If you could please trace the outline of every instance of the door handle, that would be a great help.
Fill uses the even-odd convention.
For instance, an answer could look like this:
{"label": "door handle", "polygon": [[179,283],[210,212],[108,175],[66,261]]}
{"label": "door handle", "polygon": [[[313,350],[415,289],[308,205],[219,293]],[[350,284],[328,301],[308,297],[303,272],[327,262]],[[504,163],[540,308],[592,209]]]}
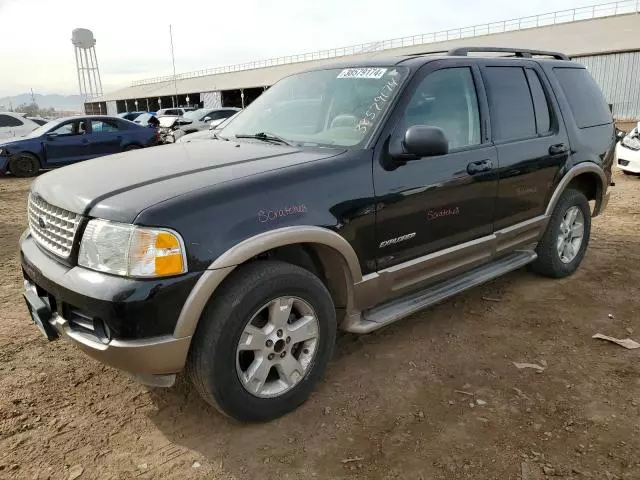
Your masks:
{"label": "door handle", "polygon": [[564,154],[568,152],[569,151],[569,147],[564,143],[560,143],[550,146],[548,151],[550,156],[555,156]]}
{"label": "door handle", "polygon": [[472,162],[467,165],[467,172],[469,175],[473,175],[477,173],[489,171],[493,169],[493,164],[491,160],[487,159],[482,161]]}

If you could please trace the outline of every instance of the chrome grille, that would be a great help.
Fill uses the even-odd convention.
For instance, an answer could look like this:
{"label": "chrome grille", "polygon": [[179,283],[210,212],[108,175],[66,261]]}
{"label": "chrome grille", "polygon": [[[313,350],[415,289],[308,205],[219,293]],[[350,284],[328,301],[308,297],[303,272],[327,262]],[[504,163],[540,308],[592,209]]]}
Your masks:
{"label": "chrome grille", "polygon": [[72,250],[74,238],[81,220],[81,216],[50,204],[38,196],[32,193],[29,197],[28,206],[28,218],[30,230],[33,237],[41,246],[60,257],[64,258],[68,258]]}

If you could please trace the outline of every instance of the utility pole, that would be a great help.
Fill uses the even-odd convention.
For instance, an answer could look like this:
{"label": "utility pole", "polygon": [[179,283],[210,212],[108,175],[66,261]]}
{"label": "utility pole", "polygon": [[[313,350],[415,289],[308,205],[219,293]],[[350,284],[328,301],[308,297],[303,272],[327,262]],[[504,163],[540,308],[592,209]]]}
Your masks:
{"label": "utility pole", "polygon": [[173,67],[174,85],[176,100],[176,102],[178,102],[178,98],[177,81],[176,74],[175,61],[174,50],[172,32],[172,27],[173,26],[169,25],[170,36],[171,50],[172,61]]}
{"label": "utility pole", "polygon": [[35,97],[33,90],[33,88],[29,89],[31,90],[31,96],[32,104],[36,104]]}

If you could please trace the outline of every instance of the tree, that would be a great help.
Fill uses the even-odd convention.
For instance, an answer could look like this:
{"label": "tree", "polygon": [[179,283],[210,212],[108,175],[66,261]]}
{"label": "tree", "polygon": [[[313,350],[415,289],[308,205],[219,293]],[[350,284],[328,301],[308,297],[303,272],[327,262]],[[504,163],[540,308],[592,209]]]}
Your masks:
{"label": "tree", "polygon": [[15,111],[20,113],[24,113],[28,116],[38,116],[40,111],[39,106],[35,103],[32,103],[28,104],[22,104],[18,106],[15,110]]}
{"label": "tree", "polygon": [[55,110],[53,107],[46,109],[42,109],[35,103],[31,103],[29,104],[22,104],[17,107],[15,111],[20,113],[24,113],[28,116],[35,116],[50,117],[55,116]]}

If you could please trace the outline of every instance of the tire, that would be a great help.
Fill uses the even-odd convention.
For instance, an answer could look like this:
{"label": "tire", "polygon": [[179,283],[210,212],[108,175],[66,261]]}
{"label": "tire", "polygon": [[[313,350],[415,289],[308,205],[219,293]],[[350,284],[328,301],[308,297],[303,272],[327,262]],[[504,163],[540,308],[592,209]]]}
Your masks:
{"label": "tire", "polygon": [[9,170],[14,176],[23,178],[35,176],[40,171],[40,164],[38,159],[35,155],[28,153],[21,153],[10,156],[8,166]]}
{"label": "tire", "polygon": [[[243,422],[264,422],[286,414],[305,402],[324,371],[331,357],[336,335],[336,321],[334,305],[330,294],[318,277],[300,267],[279,261],[257,261],[238,268],[218,289],[205,308],[193,339],[187,363],[187,372],[196,389],[205,400],[225,414]],[[291,311],[294,315],[280,314],[280,320],[285,319],[283,337],[277,337],[279,328],[272,325],[269,305],[284,297],[294,302]],[[265,382],[246,383],[251,371],[264,371]],[[285,362],[295,361],[299,369],[291,371],[290,377],[282,377]],[[316,319],[312,329],[306,322],[304,329],[289,331],[289,327],[312,318]],[[295,339],[310,335],[310,330],[315,330],[316,338],[294,344]],[[244,328],[259,328],[257,335],[247,335]],[[240,338],[249,350],[240,352]],[[251,350],[256,344],[261,350]],[[270,330],[271,337],[263,336]],[[284,383],[283,378],[292,379]],[[273,363],[260,363],[266,360]]]}
{"label": "tire", "polygon": [[132,144],[133,145],[129,145],[124,148],[123,151],[128,151],[140,149],[141,147],[140,145]]}
{"label": "tire", "polygon": [[[544,276],[555,278],[561,278],[573,274],[577,269],[585,255],[589,242],[591,227],[591,213],[588,201],[582,192],[572,189],[567,189],[561,196],[553,212],[543,236],[536,249],[538,257],[530,266],[533,271]],[[570,236],[566,229],[565,218],[569,211],[576,213],[573,221],[582,221],[582,238],[578,245],[573,232]],[[560,237],[563,232],[567,232],[563,244]],[[578,223],[574,223],[575,230],[579,231]],[[564,245],[562,256],[558,250]],[[567,247],[569,242],[571,246]]]}

